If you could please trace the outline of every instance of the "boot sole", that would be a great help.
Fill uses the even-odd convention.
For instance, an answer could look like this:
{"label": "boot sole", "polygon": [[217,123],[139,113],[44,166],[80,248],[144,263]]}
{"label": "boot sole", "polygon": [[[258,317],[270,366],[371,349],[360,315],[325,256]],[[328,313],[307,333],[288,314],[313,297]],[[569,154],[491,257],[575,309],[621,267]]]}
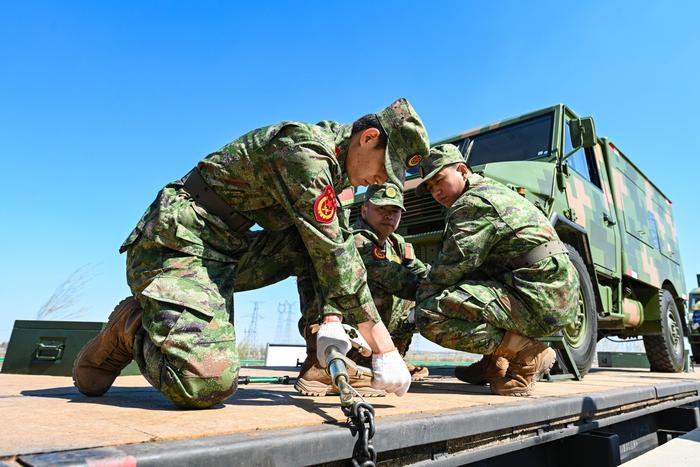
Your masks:
{"label": "boot sole", "polygon": [[550,352],[547,352],[547,358],[549,359],[544,361],[544,367],[543,371],[537,373],[533,379],[533,382],[529,386],[521,388],[514,388],[510,390],[503,390],[500,392],[495,392],[492,387],[492,393],[497,395],[519,397],[523,397],[530,396],[534,388],[536,381],[540,379],[544,375],[549,375],[552,368],[556,362],[556,354],[553,349],[549,348]]}
{"label": "boot sole", "polygon": [[[301,394],[307,396],[325,396],[338,395],[339,393],[336,389],[329,385],[315,381],[311,381],[299,378],[294,385],[295,390]],[[386,396],[386,391],[372,388],[353,388],[363,397],[382,397]]]}
{"label": "boot sole", "polygon": [[415,375],[411,375],[411,378],[412,382],[417,382],[426,380],[430,375],[421,375],[417,374]]}

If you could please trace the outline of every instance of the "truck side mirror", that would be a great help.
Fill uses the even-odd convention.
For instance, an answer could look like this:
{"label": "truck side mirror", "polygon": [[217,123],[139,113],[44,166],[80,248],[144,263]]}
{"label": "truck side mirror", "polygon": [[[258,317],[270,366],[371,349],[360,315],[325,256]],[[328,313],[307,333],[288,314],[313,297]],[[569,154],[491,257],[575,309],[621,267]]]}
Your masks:
{"label": "truck side mirror", "polygon": [[575,149],[582,148],[580,147],[587,148],[595,146],[597,140],[594,122],[592,117],[582,117],[584,118],[572,119],[569,123],[570,139],[572,144]]}

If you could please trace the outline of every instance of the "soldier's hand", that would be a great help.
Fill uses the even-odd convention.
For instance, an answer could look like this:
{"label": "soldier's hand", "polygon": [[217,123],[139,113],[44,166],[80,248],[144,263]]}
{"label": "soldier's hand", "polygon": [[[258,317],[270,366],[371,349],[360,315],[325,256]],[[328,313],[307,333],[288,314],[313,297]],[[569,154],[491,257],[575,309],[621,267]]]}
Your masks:
{"label": "soldier's hand", "polygon": [[340,321],[329,321],[321,324],[317,336],[317,358],[320,365],[325,368],[327,366],[326,357],[326,351],[330,346],[334,346],[338,351],[344,355],[351,349],[351,342]]}
{"label": "soldier's hand", "polygon": [[373,355],[372,362],[373,372],[372,387],[376,389],[383,389],[388,392],[394,393],[398,396],[403,396],[409,389],[411,382],[411,376],[403,359],[397,350],[394,350],[389,352],[378,355]]}

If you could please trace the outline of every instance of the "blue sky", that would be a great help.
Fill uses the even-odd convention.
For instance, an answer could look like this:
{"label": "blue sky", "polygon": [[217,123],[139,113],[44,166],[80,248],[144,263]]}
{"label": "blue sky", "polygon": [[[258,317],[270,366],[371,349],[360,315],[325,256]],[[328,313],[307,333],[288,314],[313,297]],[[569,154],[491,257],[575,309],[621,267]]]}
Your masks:
{"label": "blue sky", "polygon": [[[346,122],[381,108],[400,96],[408,97],[420,113],[434,140],[483,124],[560,102],[596,119],[598,134],[610,137],[673,201],[688,289],[700,271],[700,248],[697,238],[699,160],[698,155],[700,48],[700,3],[694,2],[491,2],[207,2],[26,2],[5,2],[0,8],[0,157],[4,171],[4,197],[0,209],[3,268],[0,283],[0,342],[9,338],[14,319],[32,319],[57,286],[76,269],[89,264],[93,275],[75,307],[85,309],[83,320],[105,320],[118,300],[128,294],[123,257],[116,250],[162,185],[185,174],[203,156],[249,130],[284,119],[311,121],[330,119]],[[240,337],[249,323],[253,300],[261,300],[258,342],[275,337],[279,301],[297,301],[294,283],[287,281],[264,290],[237,295],[237,329]]]}

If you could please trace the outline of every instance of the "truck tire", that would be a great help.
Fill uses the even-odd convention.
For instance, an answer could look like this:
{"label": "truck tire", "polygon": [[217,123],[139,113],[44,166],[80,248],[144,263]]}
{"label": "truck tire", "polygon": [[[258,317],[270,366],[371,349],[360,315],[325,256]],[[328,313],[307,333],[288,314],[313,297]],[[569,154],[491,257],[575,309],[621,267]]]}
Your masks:
{"label": "truck tire", "polygon": [[598,336],[597,317],[597,309],[593,286],[588,270],[581,256],[573,246],[566,244],[570,258],[579,276],[579,302],[575,322],[563,329],[564,340],[575,364],[581,376],[585,375],[589,370],[595,357]]}
{"label": "truck tire", "polygon": [[648,335],[643,337],[644,344],[649,362],[651,371],[662,372],[682,372],[684,365],[684,342],[683,337],[682,324],[678,310],[672,295],[669,291],[662,289],[659,291],[660,309],[660,322],[661,332],[657,335]]}

